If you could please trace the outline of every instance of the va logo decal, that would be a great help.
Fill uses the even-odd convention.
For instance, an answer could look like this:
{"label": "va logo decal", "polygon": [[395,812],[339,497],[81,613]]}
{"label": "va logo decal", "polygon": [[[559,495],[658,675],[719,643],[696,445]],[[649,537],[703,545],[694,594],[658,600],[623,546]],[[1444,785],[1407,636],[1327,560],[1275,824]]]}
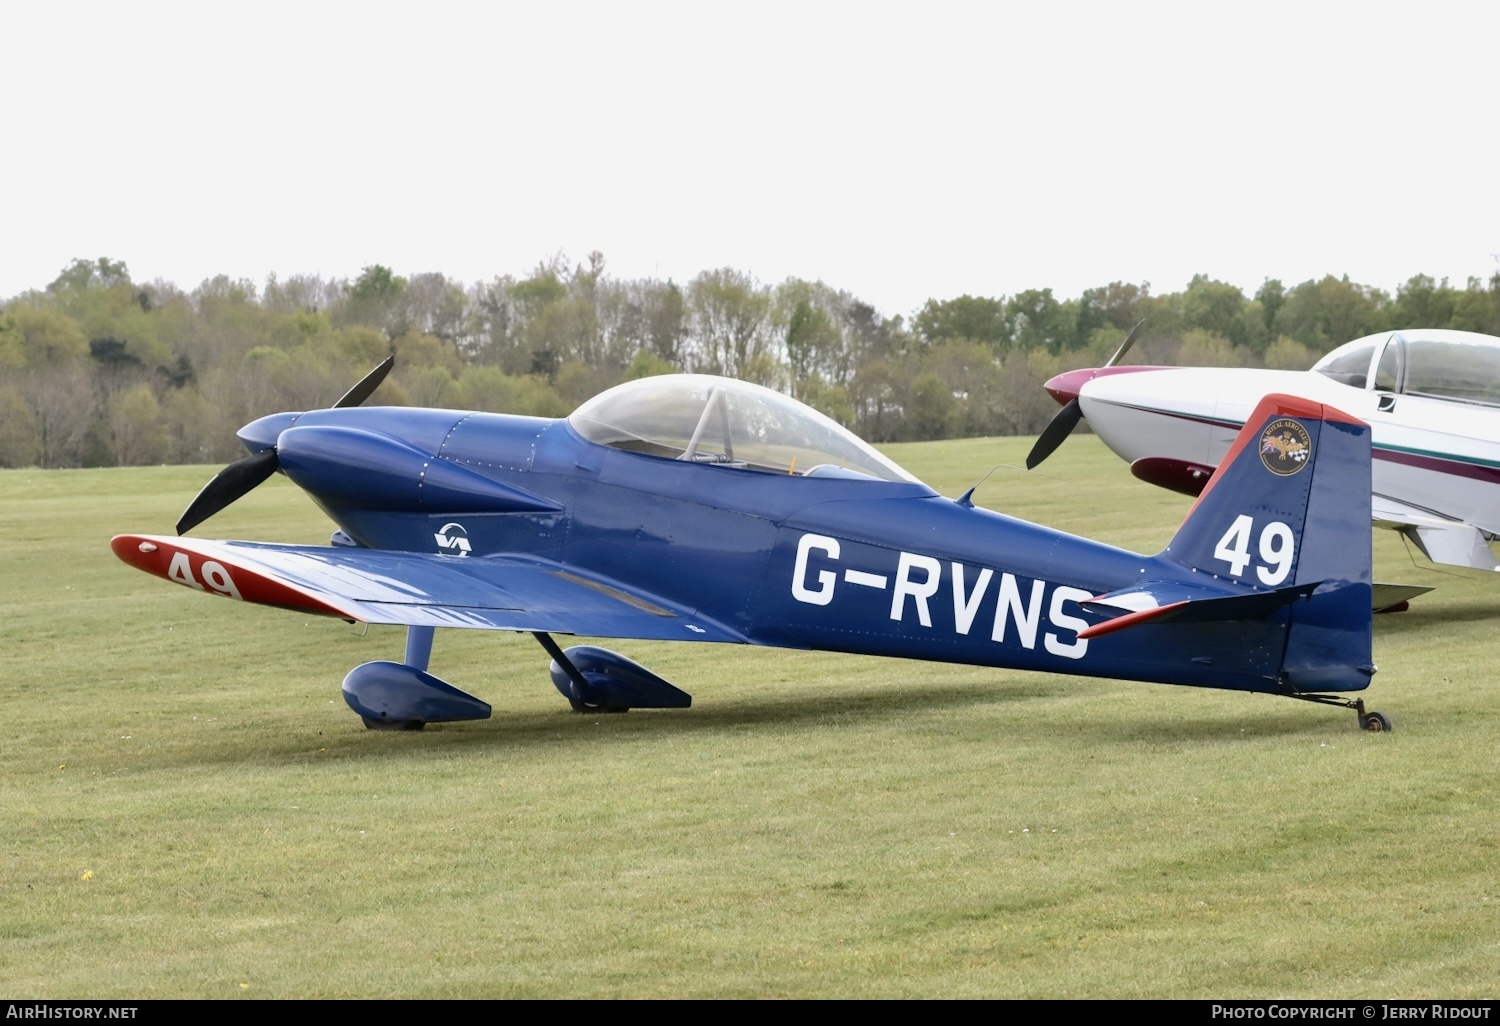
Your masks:
{"label": "va logo decal", "polygon": [[468,556],[471,551],[471,546],[465,529],[457,522],[446,524],[439,532],[434,535],[440,554],[446,554],[460,556]]}
{"label": "va logo decal", "polygon": [[1262,462],[1271,472],[1280,476],[1291,476],[1301,471],[1311,459],[1311,439],[1307,430],[1299,421],[1283,418],[1274,421],[1267,426],[1261,435],[1259,452]]}

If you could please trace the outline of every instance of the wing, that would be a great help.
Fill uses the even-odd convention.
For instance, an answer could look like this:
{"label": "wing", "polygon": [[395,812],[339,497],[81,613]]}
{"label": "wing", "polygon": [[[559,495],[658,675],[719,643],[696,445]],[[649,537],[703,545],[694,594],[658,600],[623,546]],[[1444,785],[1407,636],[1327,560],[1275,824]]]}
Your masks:
{"label": "wing", "polygon": [[137,568],[194,589],[251,602],[368,623],[539,632],[633,639],[747,643],[743,634],[654,595],[565,564],[524,555],[472,557],[332,547],[282,545],[155,536],[120,535],[110,543],[117,557]]}
{"label": "wing", "polygon": [[1399,531],[1416,545],[1434,563],[1494,571],[1500,569],[1484,533],[1478,528],[1466,522],[1453,519],[1377,494],[1372,500],[1372,517],[1375,526]]}

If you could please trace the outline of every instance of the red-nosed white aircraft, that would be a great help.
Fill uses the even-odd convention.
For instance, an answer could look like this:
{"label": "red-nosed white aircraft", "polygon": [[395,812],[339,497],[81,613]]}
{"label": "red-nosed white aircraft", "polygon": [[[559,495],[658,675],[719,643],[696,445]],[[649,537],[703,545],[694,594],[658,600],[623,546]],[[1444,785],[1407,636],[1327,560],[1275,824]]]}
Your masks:
{"label": "red-nosed white aircraft", "polygon": [[1192,495],[1199,494],[1252,409],[1265,393],[1284,393],[1336,406],[1371,424],[1373,445],[1372,518],[1375,526],[1398,530],[1435,563],[1500,571],[1489,543],[1500,535],[1500,337],[1455,330],[1413,329],[1384,332],[1351,341],[1328,353],[1307,372],[1229,368],[1177,368],[1115,365],[1136,335],[1135,331],[1105,367],[1070,371],[1050,379],[1045,387],[1064,408],[1033,448],[1028,468],[1046,459],[1082,416],[1112,451],[1131,463],[1132,474],[1150,483]]}

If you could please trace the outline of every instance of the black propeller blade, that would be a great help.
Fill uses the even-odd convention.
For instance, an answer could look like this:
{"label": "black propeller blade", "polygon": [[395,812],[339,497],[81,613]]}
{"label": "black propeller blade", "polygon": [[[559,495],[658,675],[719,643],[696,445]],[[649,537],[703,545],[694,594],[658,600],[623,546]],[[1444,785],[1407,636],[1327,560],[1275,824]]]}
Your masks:
{"label": "black propeller blade", "polygon": [[1104,366],[1111,367],[1119,363],[1131,348],[1146,322],[1142,320],[1133,327],[1121,345],[1110,359]]}
{"label": "black propeller blade", "polygon": [[[176,525],[178,536],[183,534],[239,499],[269,478],[279,468],[279,456],[274,448],[268,448],[230,463],[206,484],[182,515]],[[332,405],[336,409],[358,406],[373,394],[394,366],[393,354],[383,361]]]}
{"label": "black propeller blade", "polygon": [[1070,434],[1082,417],[1080,401],[1075,397],[1062,407],[1041,433],[1025,461],[1027,470],[1033,469],[1053,453]]}
{"label": "black propeller blade", "polygon": [[278,469],[279,461],[276,449],[270,448],[240,459],[228,465],[206,484],[182,515],[176,525],[178,536],[183,534],[245,495],[272,475]]}
{"label": "black propeller blade", "polygon": [[[1049,423],[1040,435],[1026,459],[1027,470],[1033,469],[1051,455],[1070,434],[1082,418],[1080,401],[1075,395]],[[1116,365],[1129,351],[1145,324],[1143,319],[1135,325],[1111,358],[1104,365],[1104,369]]]}
{"label": "black propeller blade", "polygon": [[359,406],[372,395],[383,381],[394,365],[394,355],[390,355],[333,404],[332,408],[338,409]]}

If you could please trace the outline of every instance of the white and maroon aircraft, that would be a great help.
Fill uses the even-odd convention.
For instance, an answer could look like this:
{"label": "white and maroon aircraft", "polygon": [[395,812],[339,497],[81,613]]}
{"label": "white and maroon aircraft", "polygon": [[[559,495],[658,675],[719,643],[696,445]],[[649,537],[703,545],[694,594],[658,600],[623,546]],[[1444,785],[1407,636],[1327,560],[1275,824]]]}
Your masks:
{"label": "white and maroon aircraft", "polygon": [[1073,370],[1050,379],[1045,387],[1064,408],[1033,448],[1028,468],[1046,458],[1081,416],[1141,480],[1192,495],[1200,492],[1259,399],[1267,393],[1286,393],[1328,404],[1363,419],[1373,427],[1373,524],[1401,532],[1435,563],[1500,571],[1489,543],[1500,535],[1500,337],[1456,330],[1412,329],[1385,332],[1351,341],[1324,356],[1308,372],[1229,368],[1176,368],[1115,365],[1132,339],[1103,368]]}

